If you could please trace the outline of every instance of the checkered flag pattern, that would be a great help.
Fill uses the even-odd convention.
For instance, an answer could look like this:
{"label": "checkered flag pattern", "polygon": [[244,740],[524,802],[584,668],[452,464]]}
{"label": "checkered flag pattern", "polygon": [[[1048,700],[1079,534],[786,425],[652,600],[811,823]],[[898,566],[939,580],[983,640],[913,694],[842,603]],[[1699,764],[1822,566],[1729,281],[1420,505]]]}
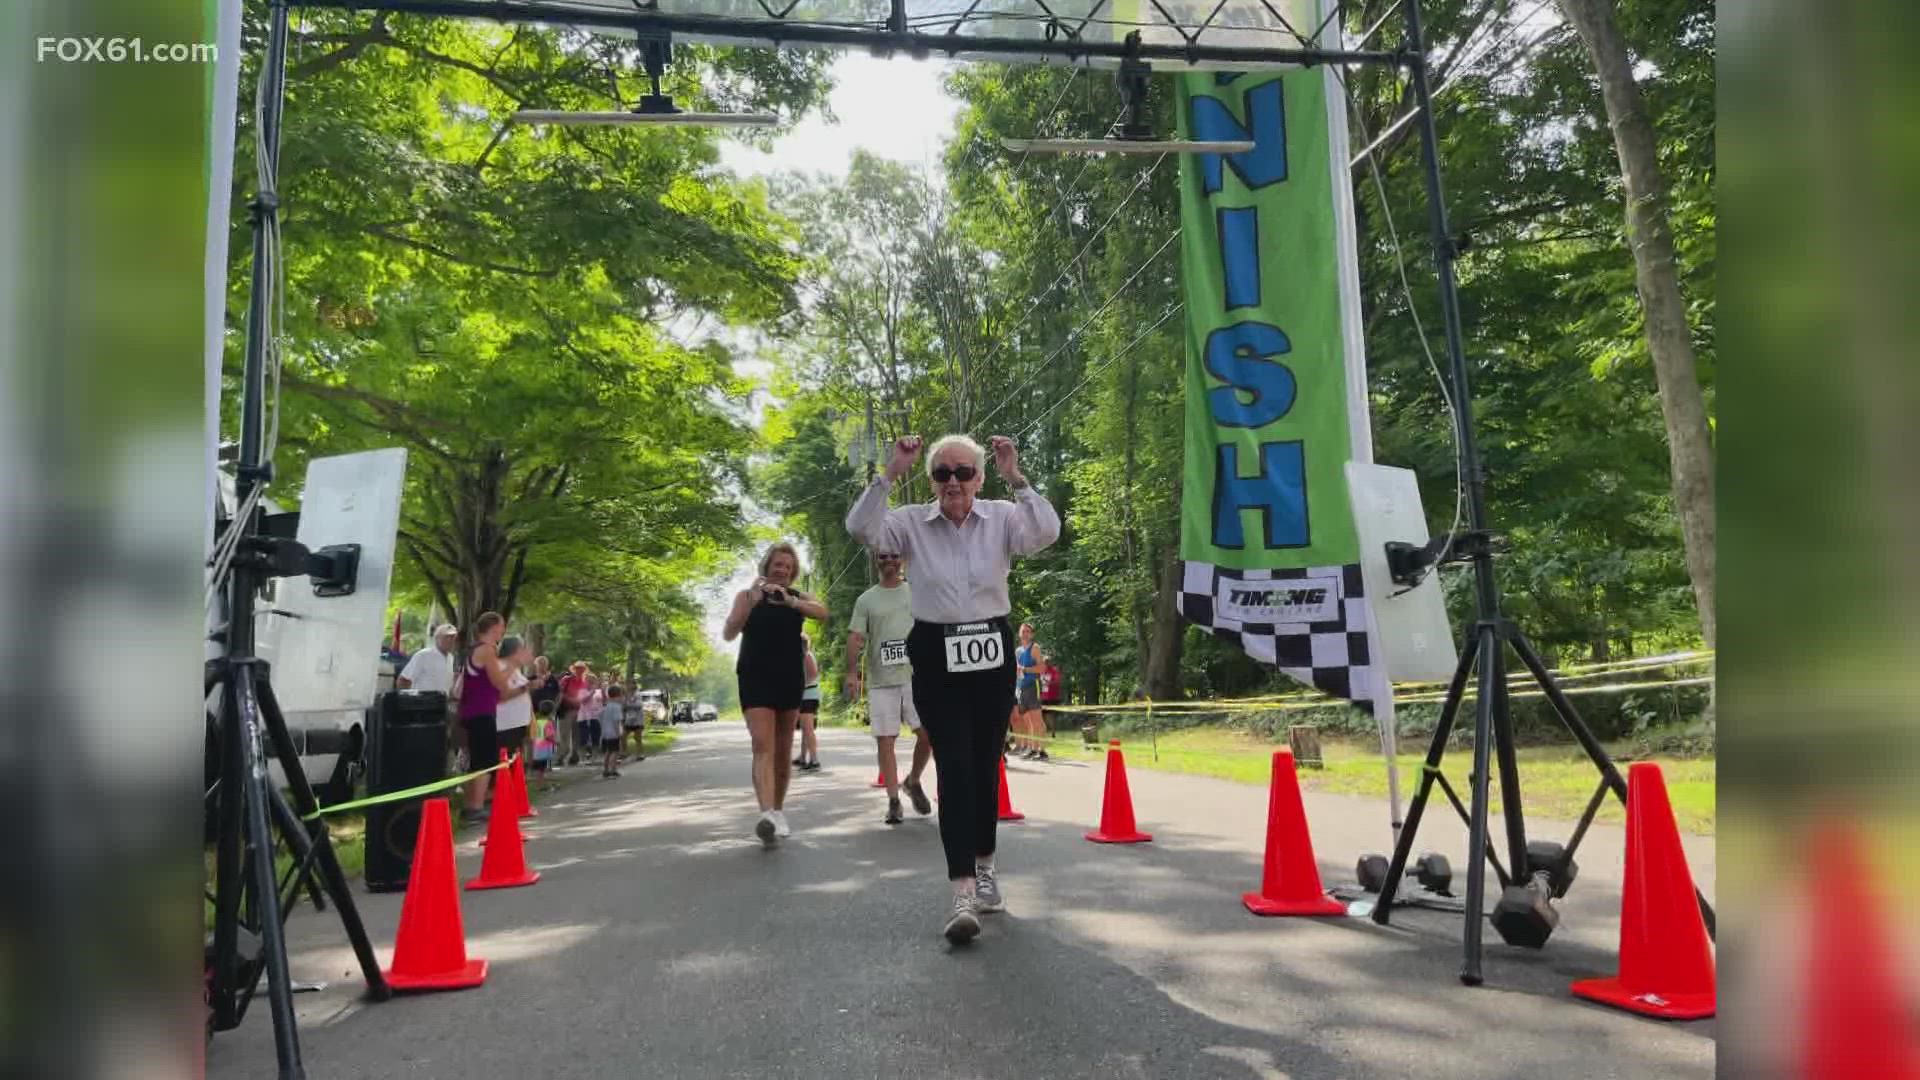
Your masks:
{"label": "checkered flag pattern", "polygon": [[[1215,635],[1238,643],[1250,656],[1279,668],[1283,674],[1371,711],[1376,687],[1370,636],[1372,622],[1360,565],[1252,570],[1239,570],[1186,560],[1179,606],[1183,617]],[[1333,579],[1338,582],[1340,619],[1309,623],[1244,623],[1216,610],[1222,582],[1284,582],[1306,579]]]}

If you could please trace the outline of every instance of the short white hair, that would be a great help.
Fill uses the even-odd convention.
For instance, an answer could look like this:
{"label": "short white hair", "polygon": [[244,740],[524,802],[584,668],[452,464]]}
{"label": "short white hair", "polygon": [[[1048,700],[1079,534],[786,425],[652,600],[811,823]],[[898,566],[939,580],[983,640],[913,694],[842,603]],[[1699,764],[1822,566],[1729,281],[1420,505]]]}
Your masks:
{"label": "short white hair", "polygon": [[985,457],[985,450],[970,437],[964,434],[949,434],[934,442],[928,452],[926,460],[927,470],[930,476],[937,460],[944,451],[953,447],[961,447],[968,451],[972,458],[976,472],[984,473]]}

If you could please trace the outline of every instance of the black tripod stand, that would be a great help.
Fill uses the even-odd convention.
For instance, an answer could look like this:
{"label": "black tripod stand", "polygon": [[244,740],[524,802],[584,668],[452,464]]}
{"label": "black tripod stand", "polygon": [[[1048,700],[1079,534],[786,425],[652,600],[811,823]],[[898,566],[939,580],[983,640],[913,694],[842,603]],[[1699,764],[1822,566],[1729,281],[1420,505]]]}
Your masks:
{"label": "black tripod stand", "polygon": [[[229,623],[226,656],[207,662],[206,696],[218,700],[209,713],[209,735],[216,745],[217,769],[207,795],[209,813],[216,826],[215,919],[206,961],[213,1030],[227,1030],[239,1026],[265,974],[281,1078],[303,1077],[282,923],[305,889],[317,909],[325,910],[323,895],[334,903],[373,998],[383,999],[390,995],[322,820],[303,818],[319,809],[273,692],[266,663],[235,647],[239,620]],[[278,760],[292,795],[291,806],[271,780],[268,760]],[[253,586],[260,571],[236,564],[236,588]],[[275,865],[282,840],[292,857],[284,875]]]}
{"label": "black tripod stand", "polygon": [[[1428,799],[1438,785],[1468,825],[1469,835],[1468,878],[1464,909],[1464,958],[1461,981],[1480,986],[1486,869],[1492,865],[1503,894],[1494,914],[1495,925],[1510,943],[1540,948],[1558,921],[1549,901],[1563,895],[1571,881],[1574,854],[1607,793],[1625,802],[1627,785],[1609,755],[1575,709],[1524,635],[1514,623],[1497,615],[1478,621],[1465,639],[1405,822],[1399,832],[1384,880],[1395,884],[1404,875]],[[1510,646],[1600,773],[1600,782],[1568,844],[1530,852],[1523,815],[1504,654]],[[1474,761],[1468,811],[1439,768],[1470,678],[1476,677]],[[1508,860],[1505,867],[1490,848],[1490,766],[1497,757]],[[1474,565],[1479,582],[1490,584],[1490,553],[1483,534],[1463,534],[1453,546]],[[1397,890],[1383,887],[1372,918],[1386,926]],[[1703,897],[1697,898],[1710,931],[1715,915]]]}
{"label": "black tripod stand", "polygon": [[[1414,798],[1397,838],[1373,920],[1387,925],[1430,794],[1437,783],[1468,821],[1469,847],[1462,982],[1473,987],[1482,984],[1481,949],[1487,864],[1493,862],[1503,893],[1492,920],[1508,942],[1540,948],[1558,920],[1550,901],[1565,892],[1574,851],[1609,790],[1624,803],[1627,785],[1602,745],[1581,718],[1523,634],[1501,614],[1485,502],[1485,477],[1475,444],[1454,266],[1458,250],[1447,221],[1426,60],[1419,0],[1406,3],[1408,33],[1403,60],[1410,74],[1420,128],[1435,257],[1447,343],[1454,421],[1464,484],[1467,531],[1440,539],[1421,552],[1404,545],[1389,545],[1388,558],[1397,580],[1410,584],[1436,560],[1472,562],[1474,572],[1478,619],[1464,640]],[[1600,773],[1600,783],[1571,842],[1545,859],[1529,858],[1504,659],[1510,645]],[[1439,769],[1470,676],[1477,682],[1470,813]],[[1490,768],[1497,756],[1510,874],[1489,849]],[[1714,925],[1712,909],[1699,899],[1709,929]]]}
{"label": "black tripod stand", "polygon": [[[206,974],[213,1030],[228,1030],[240,1024],[264,974],[271,1008],[280,1078],[303,1078],[282,922],[303,888],[319,908],[327,897],[336,907],[373,999],[390,995],[331,844],[327,826],[314,814],[319,808],[273,691],[267,664],[256,657],[255,601],[262,584],[273,577],[309,576],[327,596],[351,593],[357,579],[359,546],[345,545],[313,553],[288,535],[269,535],[258,494],[273,477],[264,437],[266,372],[277,227],[277,169],[288,29],[286,0],[273,0],[263,71],[262,109],[256,117],[266,158],[259,163],[262,181],[252,203],[253,253],[234,517],[216,551],[230,551],[229,577],[214,584],[225,589],[224,622],[215,634],[223,655],[207,664],[209,766],[207,808],[216,846],[213,931],[207,947]],[[291,793],[291,806],[272,782],[268,761],[278,761]],[[284,877],[275,867],[282,840],[292,856]]]}

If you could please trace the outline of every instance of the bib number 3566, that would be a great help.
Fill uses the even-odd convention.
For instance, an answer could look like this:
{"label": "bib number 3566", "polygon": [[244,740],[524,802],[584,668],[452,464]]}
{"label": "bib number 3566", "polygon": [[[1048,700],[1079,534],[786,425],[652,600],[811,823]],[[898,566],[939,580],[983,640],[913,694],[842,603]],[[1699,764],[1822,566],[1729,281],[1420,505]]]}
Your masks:
{"label": "bib number 3566", "polygon": [[995,669],[1002,666],[1004,659],[1002,635],[991,623],[954,625],[947,628],[944,643],[947,669],[951,674]]}

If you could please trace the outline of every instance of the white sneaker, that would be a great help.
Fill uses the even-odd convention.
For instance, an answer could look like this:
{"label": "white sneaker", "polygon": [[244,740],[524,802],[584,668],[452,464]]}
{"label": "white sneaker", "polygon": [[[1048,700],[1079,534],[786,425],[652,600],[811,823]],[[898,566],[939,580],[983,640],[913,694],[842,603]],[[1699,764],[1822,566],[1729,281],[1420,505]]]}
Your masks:
{"label": "white sneaker", "polygon": [[783,810],[774,810],[769,812],[775,825],[776,833],[779,838],[786,838],[790,836],[792,831]]}
{"label": "white sneaker", "polygon": [[975,904],[976,910],[981,913],[997,913],[1006,911],[1005,901],[998,887],[993,868],[976,865],[975,874],[976,881]]}
{"label": "white sneaker", "polygon": [[774,847],[778,841],[778,831],[772,811],[763,811],[754,829],[756,835],[766,847]]}
{"label": "white sneaker", "polygon": [[943,935],[954,945],[965,944],[979,934],[981,926],[975,911],[975,897],[970,894],[954,894],[951,910],[943,928]]}

